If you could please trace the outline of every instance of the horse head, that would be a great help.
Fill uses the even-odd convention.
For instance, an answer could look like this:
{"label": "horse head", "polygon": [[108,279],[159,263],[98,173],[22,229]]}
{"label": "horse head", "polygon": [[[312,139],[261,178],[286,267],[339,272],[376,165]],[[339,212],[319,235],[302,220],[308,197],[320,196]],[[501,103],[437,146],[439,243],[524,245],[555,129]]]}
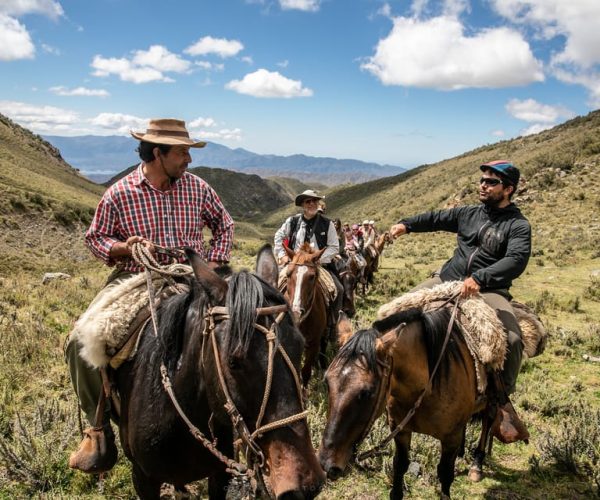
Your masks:
{"label": "horse head", "polygon": [[325,374],[325,380],[328,387],[328,409],[327,420],[319,452],[319,460],[329,479],[335,480],[342,475],[359,444],[368,433],[375,420],[384,410],[391,366],[389,352],[397,337],[397,331],[393,330],[382,336],[374,329],[360,330],[353,334],[351,324],[343,315],[338,322],[338,340],[341,346],[339,351]]}
{"label": "horse head", "polygon": [[292,307],[292,312],[297,324],[300,324],[310,311],[314,299],[317,286],[318,276],[318,267],[319,260],[326,248],[315,251],[308,243],[304,243],[300,249],[296,252],[284,246],[285,251],[290,259],[287,270],[287,284],[286,295]]}
{"label": "horse head", "polygon": [[301,335],[294,325],[284,297],[275,289],[278,274],[275,260],[270,246],[266,245],[258,254],[255,274],[245,271],[234,274],[227,281],[215,273],[195,253],[188,254],[197,282],[210,298],[202,313],[205,324],[204,328],[201,365],[207,387],[206,392],[217,426],[235,426],[247,451],[247,462],[269,471],[269,481],[275,497],[312,498],[317,495],[324,481],[324,475],[318,463],[311,441],[303,405],[299,374],[304,343]]}

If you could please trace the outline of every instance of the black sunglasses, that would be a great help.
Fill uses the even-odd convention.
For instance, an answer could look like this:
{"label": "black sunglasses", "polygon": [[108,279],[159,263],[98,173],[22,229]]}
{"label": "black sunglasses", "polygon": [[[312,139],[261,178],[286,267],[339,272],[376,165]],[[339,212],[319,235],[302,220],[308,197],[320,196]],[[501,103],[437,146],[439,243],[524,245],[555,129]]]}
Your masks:
{"label": "black sunglasses", "polygon": [[494,178],[482,177],[481,177],[479,181],[480,184],[485,184],[489,186],[497,186],[497,185],[502,183],[502,180]]}

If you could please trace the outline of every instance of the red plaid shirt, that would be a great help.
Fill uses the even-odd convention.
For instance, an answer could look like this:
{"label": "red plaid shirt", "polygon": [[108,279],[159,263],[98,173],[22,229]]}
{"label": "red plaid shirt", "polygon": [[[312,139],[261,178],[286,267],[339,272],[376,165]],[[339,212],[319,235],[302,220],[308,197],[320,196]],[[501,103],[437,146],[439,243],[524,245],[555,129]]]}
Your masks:
{"label": "red plaid shirt", "polygon": [[[92,253],[109,265],[115,265],[116,261],[110,257],[110,250],[116,242],[124,242],[131,236],[140,236],[162,246],[170,248],[181,247],[190,247],[199,253],[208,261],[229,261],[233,240],[233,221],[215,191],[202,179],[188,172],[175,182],[169,190],[161,191],[153,187],[143,174],[142,163],[137,169],[107,189],[98,206],[90,227],[86,233],[85,240]],[[125,259],[123,270],[139,273],[143,269],[130,258]],[[208,226],[213,236],[210,242],[210,249],[205,253],[203,234],[203,226]],[[169,257],[159,253],[157,260],[162,263],[169,263]]]}

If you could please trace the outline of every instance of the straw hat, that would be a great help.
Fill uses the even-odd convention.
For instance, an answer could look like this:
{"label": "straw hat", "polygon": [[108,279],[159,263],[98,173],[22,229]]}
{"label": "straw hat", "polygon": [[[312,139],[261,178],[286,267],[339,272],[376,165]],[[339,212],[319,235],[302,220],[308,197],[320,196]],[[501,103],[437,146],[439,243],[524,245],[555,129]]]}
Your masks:
{"label": "straw hat", "polygon": [[152,119],[149,123],[148,127],[145,133],[131,131],[131,135],[136,139],[154,144],[171,145],[185,145],[194,148],[201,148],[205,146],[207,142],[196,141],[191,139],[185,125],[185,121],[174,119]]}

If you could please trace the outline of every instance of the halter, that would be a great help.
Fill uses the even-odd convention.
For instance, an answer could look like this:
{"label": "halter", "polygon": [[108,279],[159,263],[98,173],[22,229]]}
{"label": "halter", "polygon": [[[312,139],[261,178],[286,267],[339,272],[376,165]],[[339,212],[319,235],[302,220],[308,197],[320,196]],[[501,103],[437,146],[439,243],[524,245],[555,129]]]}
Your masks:
{"label": "halter", "polygon": [[[309,303],[308,307],[304,314],[300,317],[297,323],[299,325],[308,317],[314,305],[316,298],[316,289],[319,285],[315,283]],[[311,262],[300,264],[291,262],[288,267],[288,271],[287,275],[289,284],[289,278],[293,271],[292,266],[299,267],[311,267],[316,268],[317,276],[317,280],[319,271],[317,263],[311,263]]]}
{"label": "halter", "polygon": [[[356,458],[356,462],[359,463],[373,456],[380,454],[394,437],[403,430],[406,425],[412,418],[420,406],[425,395],[430,391],[433,381],[445,352],[449,341],[458,310],[459,302],[458,293],[452,296],[437,308],[443,307],[451,301],[455,300],[442,347],[438,358],[429,378],[428,383],[404,418],[381,442],[371,449],[361,453]],[[379,414],[374,410],[368,425],[363,432],[361,437],[361,441],[366,437]],[[382,377],[379,390],[380,394],[389,392],[381,388],[389,389],[391,385],[390,382],[390,372],[388,372],[387,381]],[[387,354],[387,363],[381,363],[385,367],[388,363],[391,367],[392,361],[392,356]],[[399,329],[398,336],[406,325],[404,322]],[[380,404],[374,407],[378,408]]]}
{"label": "halter", "polygon": [[[287,304],[256,308],[257,317],[262,316],[272,317],[277,314],[276,318],[268,329],[256,322],[252,326],[264,334],[268,345],[268,356],[267,377],[260,410],[255,426],[254,432],[250,433],[240,413],[232,399],[226,382],[223,373],[215,331],[218,322],[230,319],[229,312],[226,307],[217,306],[208,308],[204,316],[205,321],[202,346],[203,358],[205,350],[205,339],[210,338],[220,386],[226,400],[224,407],[241,439],[257,461],[260,468],[264,467],[265,461],[262,451],[256,440],[266,433],[307,418],[308,411],[304,410],[297,414],[262,425],[264,416],[269,399],[273,380],[273,368],[278,327],[288,310]],[[281,355],[293,376],[301,408],[303,408],[302,390],[298,374],[282,344],[277,342],[277,350]]]}
{"label": "halter", "polygon": [[[288,304],[256,308],[257,317],[264,316],[271,317],[278,314],[268,330],[256,322],[252,325],[265,335],[269,350],[267,372],[267,378],[260,411],[255,426],[255,431],[251,433],[231,397],[222,370],[215,332],[216,323],[230,318],[228,308],[218,306],[210,307],[205,311],[201,351],[203,356],[205,351],[205,340],[210,337],[220,385],[226,399],[224,407],[231,420],[233,426],[246,446],[246,456],[249,464],[253,465],[252,470],[246,465],[228,457],[218,450],[216,442],[209,439],[190,421],[178,402],[165,363],[161,361],[160,370],[163,386],[177,412],[187,426],[192,436],[225,465],[226,471],[237,477],[247,477],[255,490],[259,485],[265,496],[272,497],[264,484],[260,472],[264,469],[266,464],[264,455],[256,440],[266,433],[278,429],[307,418],[308,412],[304,408],[301,385],[297,371],[281,343],[277,343],[277,350],[282,356],[294,379],[299,400],[302,411],[294,415],[263,425],[262,423],[270,395],[273,380],[274,348],[278,327],[288,310]],[[154,296],[154,289],[150,274],[150,269],[159,273],[174,285],[178,294],[183,292],[172,279],[173,274],[166,272],[152,257],[151,253],[140,243],[135,243],[132,249],[132,256],[137,263],[143,265],[146,271],[149,296],[149,305],[155,338],[158,334]],[[180,272],[177,276],[184,275]]]}

